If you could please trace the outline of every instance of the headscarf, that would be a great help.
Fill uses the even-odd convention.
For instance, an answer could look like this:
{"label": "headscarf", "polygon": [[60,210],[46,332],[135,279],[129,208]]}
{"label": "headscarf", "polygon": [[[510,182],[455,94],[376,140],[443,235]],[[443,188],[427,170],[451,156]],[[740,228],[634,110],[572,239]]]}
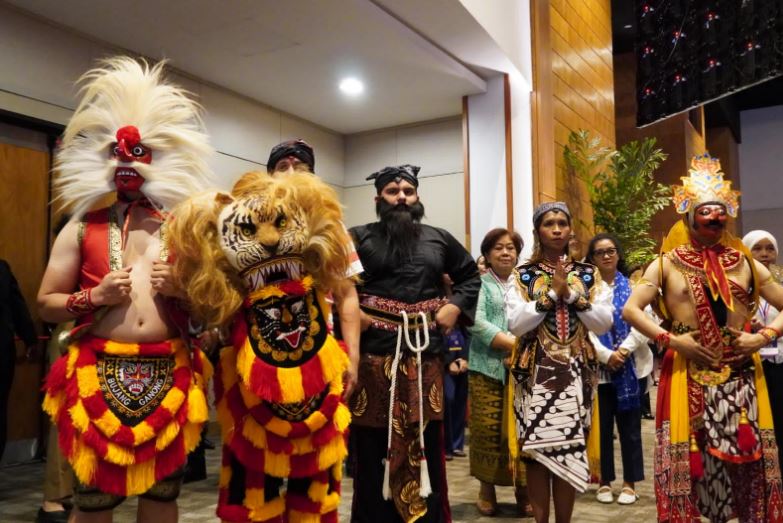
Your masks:
{"label": "headscarf", "polygon": [[566,203],[561,201],[557,201],[555,202],[546,202],[541,204],[534,210],[533,217],[533,223],[536,224],[541,217],[548,212],[553,211],[558,211],[562,212],[571,218],[571,214],[568,208]]}
{"label": "headscarf", "polygon": [[272,148],[267,163],[267,173],[273,173],[276,165],[281,159],[292,156],[298,159],[308,166],[311,172],[314,172],[315,158],[313,148],[308,143],[301,139],[296,139],[283,142]]}
{"label": "headscarf", "polygon": [[[627,337],[631,329],[622,317],[622,310],[631,293],[631,287],[627,278],[618,271],[614,278],[613,301],[613,321],[611,329],[599,337],[601,343],[612,351],[616,351],[620,345]],[[631,358],[617,371],[611,373],[611,380],[616,392],[618,411],[623,412],[640,407],[640,392],[634,364]]]}
{"label": "headscarf", "polygon": [[368,176],[365,180],[373,180],[377,191],[380,193],[386,185],[393,181],[398,182],[404,180],[410,182],[414,187],[418,187],[419,183],[417,176],[421,167],[407,164],[397,166],[388,166]]}
{"label": "headscarf", "polygon": [[776,240],[774,236],[770,233],[766,231],[762,230],[753,230],[746,234],[742,239],[743,244],[751,251],[757,243],[763,239],[768,239],[773,245],[775,249],[776,253],[779,253],[778,245]]}

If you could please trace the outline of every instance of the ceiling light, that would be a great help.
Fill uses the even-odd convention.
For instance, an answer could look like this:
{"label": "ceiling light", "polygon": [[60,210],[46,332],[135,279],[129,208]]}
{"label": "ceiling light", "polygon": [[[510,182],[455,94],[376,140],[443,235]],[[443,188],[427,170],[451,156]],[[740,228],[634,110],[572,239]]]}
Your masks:
{"label": "ceiling light", "polygon": [[632,27],[632,25],[631,24],[627,24],[623,26],[626,29],[631,29]]}
{"label": "ceiling light", "polygon": [[339,85],[340,90],[344,93],[350,96],[356,96],[360,94],[364,91],[364,84],[357,78],[350,77],[342,80]]}

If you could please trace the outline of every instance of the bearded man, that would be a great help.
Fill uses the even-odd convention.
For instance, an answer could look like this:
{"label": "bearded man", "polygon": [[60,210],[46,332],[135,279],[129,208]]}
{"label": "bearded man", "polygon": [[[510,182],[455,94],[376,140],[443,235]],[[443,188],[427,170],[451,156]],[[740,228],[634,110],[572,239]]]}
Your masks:
{"label": "bearded man", "polygon": [[[52,323],[76,320],[76,327],[69,335],[68,353],[55,362],[47,378],[44,408],[59,428],[59,446],[76,474],[74,522],[111,521],[113,509],[129,495],[139,495],[138,521],[177,522],[177,499],[187,453],[197,445],[207,412],[203,387],[212,370],[197,348],[191,349],[181,337],[189,322],[170,302],[184,294],[173,285],[166,250],[164,218],[166,210],[186,197],[211,185],[211,175],[205,159],[211,151],[200,115],[200,108],[182,89],[163,80],[163,62],[152,67],[125,57],[109,59],[82,77],[82,99],[65,131],[55,162],[57,198],[75,215],[57,237],[38,295],[41,318]],[[110,207],[89,211],[99,199],[116,190],[117,199]]]}
{"label": "bearded man", "polygon": [[[350,229],[364,270],[358,287],[362,327],[358,385],[351,400],[353,418],[352,433],[356,461],[352,522],[410,522],[415,520],[445,522],[451,519],[447,493],[443,431],[443,355],[447,350],[444,335],[452,330],[459,321],[472,325],[480,284],[478,268],[465,248],[447,231],[420,223],[425,211],[417,192],[419,166],[402,165],[383,169],[369,176],[377,190],[376,211],[380,221]],[[453,282],[451,298],[446,298],[442,279],[445,272]]]}
{"label": "bearded man", "polygon": [[[736,516],[742,522],[783,521],[783,504],[777,446],[773,429],[768,393],[758,350],[778,338],[783,328],[783,313],[755,335],[741,330],[752,317],[759,295],[779,310],[783,302],[783,291],[763,265],[755,261],[741,242],[726,231],[726,218],[737,216],[739,195],[723,177],[718,160],[705,155],[694,158],[688,177],[683,177],[683,186],[675,186],[673,200],[677,212],[686,216],[674,225],[663,244],[662,255],[648,267],[640,284],[635,287],[623,310],[623,317],[634,327],[657,343],[659,350],[666,350],[662,366],[656,414],[655,482],[658,522],[692,522],[703,516],[714,522],[724,522]],[[642,311],[659,296],[659,309],[671,323],[671,332],[658,325]]]}

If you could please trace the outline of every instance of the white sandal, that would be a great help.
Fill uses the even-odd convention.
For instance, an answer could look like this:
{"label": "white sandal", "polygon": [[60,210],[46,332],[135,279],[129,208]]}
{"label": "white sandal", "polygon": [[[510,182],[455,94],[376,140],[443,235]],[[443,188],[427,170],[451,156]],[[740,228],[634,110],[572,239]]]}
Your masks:
{"label": "white sandal", "polygon": [[613,503],[614,501],[613,495],[611,487],[612,486],[604,485],[599,487],[596,493],[596,497],[597,501],[602,503],[609,504]]}
{"label": "white sandal", "polygon": [[634,489],[627,487],[623,487],[619,496],[618,495],[617,503],[623,505],[630,505],[635,503],[639,498],[638,494],[635,493]]}

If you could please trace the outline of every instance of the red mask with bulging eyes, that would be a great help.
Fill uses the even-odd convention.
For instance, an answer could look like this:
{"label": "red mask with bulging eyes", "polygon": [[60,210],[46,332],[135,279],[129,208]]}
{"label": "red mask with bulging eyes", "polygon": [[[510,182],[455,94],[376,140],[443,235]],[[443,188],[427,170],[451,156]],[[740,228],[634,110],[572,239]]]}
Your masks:
{"label": "red mask with bulging eyes", "polygon": [[693,230],[707,243],[713,243],[719,241],[726,227],[727,213],[724,206],[717,204],[703,204],[695,209],[693,221]]}
{"label": "red mask with bulging eyes", "polygon": [[145,180],[143,176],[132,166],[135,162],[149,164],[152,160],[152,151],[141,143],[141,136],[136,126],[126,126],[119,129],[116,134],[116,141],[110,145],[110,158],[118,160],[118,165],[115,171],[114,179],[117,190],[121,193],[139,191]]}

